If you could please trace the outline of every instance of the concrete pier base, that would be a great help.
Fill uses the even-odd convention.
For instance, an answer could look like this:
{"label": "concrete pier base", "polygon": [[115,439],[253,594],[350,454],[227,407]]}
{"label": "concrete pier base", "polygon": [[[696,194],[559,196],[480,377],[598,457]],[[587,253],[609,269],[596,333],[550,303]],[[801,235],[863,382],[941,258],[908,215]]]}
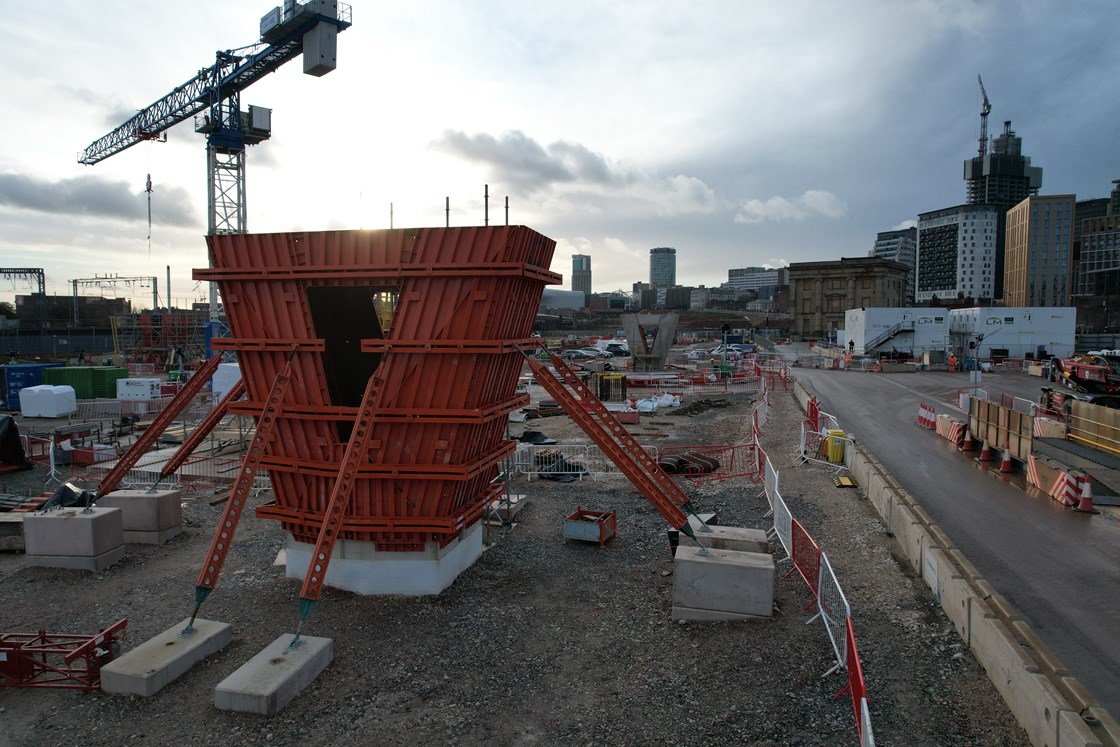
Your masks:
{"label": "concrete pier base", "polygon": [[331,638],[301,637],[299,646],[294,650],[288,650],[295,634],[285,634],[278,638],[220,683],[214,690],[214,703],[218,709],[272,716],[280,711],[318,676],[333,660],[333,646]]}
{"label": "concrete pier base", "polygon": [[673,620],[735,620],[772,617],[773,607],[775,571],[772,555],[730,550],[710,550],[708,555],[698,555],[696,549],[682,546],[678,548],[674,559]]}
{"label": "concrete pier base", "polygon": [[89,509],[72,508],[25,515],[23,521],[26,564],[30,566],[60,567],[98,572],[124,557],[123,521],[120,509],[95,506]]}
{"label": "concrete pier base", "polygon": [[185,637],[179,637],[190,621],[187,617],[180,623],[169,628],[101,668],[100,672],[102,690],[109,693],[151,696],[189,670],[192,666],[226,647],[233,637],[230,624],[202,619],[195,619],[193,633]]}
{"label": "concrete pier base", "polygon": [[[325,579],[326,585],[366,595],[382,595],[387,594],[413,596],[437,594],[452,584],[459,574],[471,566],[484,550],[482,524],[477,522],[461,534],[457,540],[443,548],[431,541],[424,551],[413,552],[380,551],[375,549],[373,543],[341,540],[336,544]],[[314,546],[289,538],[286,555],[286,574],[289,578],[304,579]]]}
{"label": "concrete pier base", "polygon": [[157,491],[137,490],[118,490],[99,498],[96,505],[102,507],[115,507],[121,509],[125,543],[162,544],[182,531],[182,512],[181,503],[182,495],[180,490],[161,490]]}
{"label": "concrete pier base", "polygon": [[[711,549],[732,550],[765,554],[769,552],[769,545],[765,530],[746,528],[722,526],[708,526],[709,531],[697,530],[696,536],[704,546]],[[697,546],[695,540],[681,532],[679,539],[680,546],[693,548]]]}

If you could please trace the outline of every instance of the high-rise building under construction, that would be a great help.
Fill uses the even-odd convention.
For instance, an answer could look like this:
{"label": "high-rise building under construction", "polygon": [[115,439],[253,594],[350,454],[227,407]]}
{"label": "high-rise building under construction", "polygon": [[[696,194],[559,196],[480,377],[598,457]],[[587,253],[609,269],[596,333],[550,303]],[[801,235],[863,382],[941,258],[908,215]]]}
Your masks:
{"label": "high-rise building under construction", "polygon": [[964,161],[964,174],[967,204],[978,205],[991,205],[996,207],[998,219],[995,254],[994,298],[1002,298],[1005,254],[1005,228],[1006,212],[1028,197],[1038,195],[1042,180],[1042,167],[1031,166],[1030,157],[1022,155],[1022,138],[1014,133],[1009,120],[1004,122],[1004,130],[999,136],[992,138],[990,146],[982,141],[978,155]]}

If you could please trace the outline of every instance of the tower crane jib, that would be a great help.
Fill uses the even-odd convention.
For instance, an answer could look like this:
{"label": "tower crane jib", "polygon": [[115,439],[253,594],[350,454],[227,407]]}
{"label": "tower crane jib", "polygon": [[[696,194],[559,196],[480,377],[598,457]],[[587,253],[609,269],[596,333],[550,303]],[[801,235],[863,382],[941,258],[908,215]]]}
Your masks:
{"label": "tower crane jib", "polygon": [[[271,137],[271,110],[250,106],[247,112],[240,111],[240,92],[293,58],[303,55],[305,73],[321,77],[336,67],[336,35],[351,25],[351,6],[334,0],[283,0],[283,5],[272,8],[260,21],[260,41],[246,47],[217,52],[214,65],[199,70],[197,74],[145,108],[112,131],[90,144],[77,158],[80,163],[93,165],[142,141],[160,138],[173,126],[194,116],[196,131],[207,137],[208,209],[208,233],[246,233],[245,186],[245,148]],[[210,320],[218,321],[216,285],[210,284]]]}

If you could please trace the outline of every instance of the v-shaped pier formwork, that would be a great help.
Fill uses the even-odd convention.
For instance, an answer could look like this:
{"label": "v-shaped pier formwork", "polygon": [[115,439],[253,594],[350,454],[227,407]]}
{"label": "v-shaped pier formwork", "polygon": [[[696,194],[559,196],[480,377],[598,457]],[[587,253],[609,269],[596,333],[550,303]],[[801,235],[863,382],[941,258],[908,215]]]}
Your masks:
{"label": "v-shaped pier formwork", "polygon": [[519,349],[540,343],[530,336],[544,286],[562,281],[548,269],[556,242],[524,226],[502,226],[208,236],[212,268],[195,270],[194,278],[218,282],[232,336],[214,341],[214,348],[235,350],[248,391],[245,400],[230,405],[230,412],[262,417],[271,388],[291,357],[290,382],[275,412],[275,422],[258,465],[270,474],[276,501],[256,508],[257,517],[279,520],[297,543],[315,543],[368,382],[375,377],[374,406],[367,452],[359,462],[337,537],[372,544],[375,550],[417,553],[448,545],[478,521],[489,502],[501,495],[497,462],[516,447],[505,437],[507,414],[528,404],[528,397],[515,392],[524,357]]}

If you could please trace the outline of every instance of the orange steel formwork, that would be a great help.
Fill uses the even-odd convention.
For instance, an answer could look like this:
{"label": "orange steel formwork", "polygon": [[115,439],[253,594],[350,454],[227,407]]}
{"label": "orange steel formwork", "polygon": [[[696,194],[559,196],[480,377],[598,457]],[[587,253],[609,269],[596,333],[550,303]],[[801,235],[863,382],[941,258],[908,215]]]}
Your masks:
{"label": "orange steel formwork", "polygon": [[213,340],[215,349],[236,351],[247,393],[244,400],[229,403],[228,412],[261,417],[274,382],[291,357],[291,384],[283,394],[259,467],[268,470],[276,500],[255,509],[258,517],[279,520],[298,542],[316,543],[352,431],[369,381],[374,377],[372,426],[362,436],[368,443],[347,493],[336,539],[371,541],[384,550],[421,550],[428,541],[447,545],[480,518],[486,505],[501,494],[497,462],[516,447],[505,435],[507,414],[528,404],[528,397],[515,392],[523,360],[519,347],[535,347],[541,340],[530,337],[544,285],[560,283],[560,276],[548,270],[556,242],[522,225],[208,236],[212,268],[194,270],[194,279],[219,283],[231,337]]}

